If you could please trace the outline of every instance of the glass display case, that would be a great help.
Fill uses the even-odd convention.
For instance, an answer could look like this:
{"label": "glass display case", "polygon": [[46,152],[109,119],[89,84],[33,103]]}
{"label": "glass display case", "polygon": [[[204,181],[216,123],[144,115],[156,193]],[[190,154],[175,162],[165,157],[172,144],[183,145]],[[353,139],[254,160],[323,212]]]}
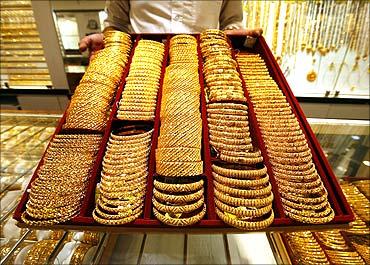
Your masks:
{"label": "glass display case", "polygon": [[366,1],[248,1],[244,1],[244,17],[247,28],[254,28],[259,27],[263,28],[265,37],[296,96],[302,96],[358,98],[369,98],[369,9],[370,3]]}
{"label": "glass display case", "polygon": [[76,264],[89,263],[97,258],[107,237],[106,233],[83,232],[74,231],[68,232],[60,231],[38,230],[21,229],[16,226],[16,221],[12,218],[12,214],[33,173],[33,172],[55,129],[59,116],[23,114],[7,114],[1,113],[1,130],[0,134],[1,142],[1,153],[0,202],[1,206],[0,219],[1,226],[0,235],[0,259],[1,264],[31,264],[37,260],[38,264],[51,262],[57,264],[61,264],[64,262]]}
{"label": "glass display case", "polygon": [[[25,187],[53,132],[60,116],[1,113],[1,119],[1,218],[1,245],[0,252],[2,264],[21,264],[26,258],[30,259],[42,245],[48,243],[46,260],[55,264],[67,264],[81,257],[83,261],[75,264],[216,264],[277,264],[302,263],[288,246],[295,240],[305,240],[312,236],[314,245],[318,244],[322,248],[328,237],[344,238],[342,246],[345,252],[351,252],[360,261],[368,263],[365,258],[369,250],[368,236],[370,233],[367,216],[369,208],[364,199],[369,199],[369,177],[368,173],[369,161],[369,141],[368,136],[369,126],[367,122],[343,120],[308,119],[337,175],[342,181],[342,187],[357,217],[351,229],[339,235],[335,232],[306,232],[283,234],[250,233],[238,234],[208,234],[204,235],[188,234],[153,234],[148,230],[147,234],[134,233],[130,234],[118,234],[66,231],[45,231],[16,228],[16,221],[11,218],[16,203]],[[324,251],[337,256],[341,254],[326,250],[324,245]]]}

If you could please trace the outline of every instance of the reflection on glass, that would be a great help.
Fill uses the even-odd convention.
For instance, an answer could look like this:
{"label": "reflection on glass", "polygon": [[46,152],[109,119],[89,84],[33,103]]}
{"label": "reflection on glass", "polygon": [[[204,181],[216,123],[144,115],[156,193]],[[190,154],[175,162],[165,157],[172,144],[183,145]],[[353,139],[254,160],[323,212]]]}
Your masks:
{"label": "reflection on glass", "polygon": [[30,87],[35,88],[51,86],[51,82],[48,69],[46,64],[43,50],[35,22],[31,5],[31,1],[1,1],[0,22],[1,27],[0,38],[0,56],[1,84],[1,88],[5,88]]}
{"label": "reflection on glass", "polygon": [[313,130],[323,149],[323,150],[329,161],[333,170],[337,177],[364,178],[369,178],[369,165],[363,162],[370,160],[369,156],[370,154],[369,137],[368,133],[370,128],[368,121],[357,121],[314,119],[308,119]]}

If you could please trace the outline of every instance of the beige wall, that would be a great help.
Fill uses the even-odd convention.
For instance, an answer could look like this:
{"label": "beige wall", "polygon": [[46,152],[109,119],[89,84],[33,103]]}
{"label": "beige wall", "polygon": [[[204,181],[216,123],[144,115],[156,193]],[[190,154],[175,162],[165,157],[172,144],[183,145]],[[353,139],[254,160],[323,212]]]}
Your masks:
{"label": "beige wall", "polygon": [[103,0],[94,0],[87,1],[69,0],[65,1],[55,0],[50,0],[53,10],[62,10],[66,11],[71,10],[97,10],[104,9],[105,5],[105,1]]}

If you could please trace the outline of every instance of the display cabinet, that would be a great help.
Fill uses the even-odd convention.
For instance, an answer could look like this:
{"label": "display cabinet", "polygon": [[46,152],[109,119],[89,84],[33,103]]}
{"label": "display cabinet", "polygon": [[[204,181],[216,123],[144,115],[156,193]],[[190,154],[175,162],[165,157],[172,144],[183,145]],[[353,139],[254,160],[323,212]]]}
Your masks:
{"label": "display cabinet", "polygon": [[[108,237],[107,233],[98,233],[71,231],[31,230],[18,228],[15,221],[12,217],[13,212],[20,197],[30,179],[30,177],[42,154],[56,126],[59,116],[30,114],[5,113],[1,113],[1,132],[0,134],[1,144],[0,205],[1,203],[0,221],[1,226],[0,235],[0,264],[22,264],[36,258],[39,262],[60,264],[64,262],[78,264],[85,264],[90,263],[97,264]],[[47,254],[43,256],[40,254],[45,250]]]}
{"label": "display cabinet", "polygon": [[296,96],[305,97],[328,97],[369,98],[369,8],[370,4],[366,1],[244,1],[244,15],[247,28],[254,28],[259,27],[263,28],[265,37],[284,73]]}
{"label": "display cabinet", "polygon": [[[289,245],[285,245],[283,239],[286,234],[255,233],[239,234],[205,234],[201,235],[171,234],[154,234],[136,233],[112,235],[103,232],[99,234],[100,241],[86,258],[94,264],[196,264],[204,263],[211,264],[282,264],[297,263],[296,255],[289,250]],[[1,259],[8,265],[22,258],[36,241],[49,239],[56,240],[62,243],[56,245],[51,259],[58,257],[61,250],[76,247],[82,239],[82,234],[74,231],[64,232],[39,231],[17,228],[11,214],[15,206],[12,202],[18,200],[21,191],[27,183],[35,165],[40,158],[60,116],[40,115],[33,115],[1,113],[1,159],[2,163],[1,182],[1,205],[9,205],[2,208],[1,219]],[[333,150],[331,146],[344,137],[361,136],[369,129],[369,125],[361,121],[341,120],[308,119],[310,124],[334,169],[335,165],[344,167],[345,171],[352,170],[350,165],[342,158],[347,155],[341,150]],[[362,256],[368,248],[367,233],[368,229],[361,220],[357,219],[354,224],[357,231],[352,228],[343,235],[351,251],[355,248],[358,254],[366,261]],[[368,167],[366,155],[362,158],[352,157],[353,163],[360,165],[350,181],[368,199],[369,182],[363,179],[369,178],[360,172],[366,172],[361,165]],[[364,139],[360,142],[365,148],[358,145],[354,145],[352,141],[342,141],[342,149],[364,149],[365,154],[369,152],[368,139]],[[323,237],[322,232],[314,232],[316,242]],[[342,185],[347,185],[348,179],[344,173]],[[354,210],[357,215],[361,214],[361,209],[356,209],[355,203]],[[10,198],[11,192],[18,192]],[[343,159],[332,160],[336,156]],[[5,198],[9,203],[4,203]]]}

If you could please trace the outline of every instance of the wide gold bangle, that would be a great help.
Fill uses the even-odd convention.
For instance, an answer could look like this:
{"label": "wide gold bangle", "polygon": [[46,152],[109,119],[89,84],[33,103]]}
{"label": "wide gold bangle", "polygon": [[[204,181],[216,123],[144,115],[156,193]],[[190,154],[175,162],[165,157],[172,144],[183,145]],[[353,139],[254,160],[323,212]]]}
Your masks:
{"label": "wide gold bangle", "polygon": [[330,208],[331,209],[330,214],[324,217],[307,217],[295,214],[286,210],[285,209],[285,214],[290,218],[297,221],[304,223],[317,224],[323,224],[332,221],[335,215],[334,211]]}
{"label": "wide gold bangle", "polygon": [[220,218],[222,220],[226,223],[237,228],[244,230],[260,230],[265,228],[271,225],[274,219],[274,214],[272,210],[271,209],[271,213],[266,219],[259,221],[249,221],[241,220],[238,218],[232,218],[228,216],[218,209],[216,207],[216,212],[217,214]]}
{"label": "wide gold bangle", "polygon": [[102,224],[109,225],[121,225],[133,222],[134,221],[138,218],[140,217],[141,213],[142,212],[140,212],[135,215],[127,217],[121,219],[109,220],[104,219],[98,216],[96,212],[95,213],[95,209],[92,214],[95,221]]}
{"label": "wide gold bangle", "polygon": [[204,197],[202,197],[197,201],[193,202],[195,203],[180,205],[170,205],[162,203],[156,200],[154,196],[152,199],[153,205],[155,208],[162,212],[169,213],[190,213],[198,209],[202,206],[204,205]]}
{"label": "wide gold bangle", "polygon": [[225,203],[233,206],[252,207],[257,207],[259,208],[272,204],[273,200],[274,197],[272,193],[265,197],[255,198],[240,198],[231,196],[225,193],[221,192],[216,189],[215,188],[214,193],[216,198]]}
{"label": "wide gold bangle", "polygon": [[154,180],[154,187],[159,190],[165,191],[171,193],[193,192],[194,192],[198,190],[203,187],[204,183],[203,179],[196,182],[183,184],[173,184],[161,182],[157,180]]}
{"label": "wide gold bangle", "polygon": [[169,162],[157,161],[156,166],[156,170],[157,174],[164,176],[174,177],[193,176],[199,175],[203,174],[203,163],[202,161],[192,162]]}
{"label": "wide gold bangle", "polygon": [[213,164],[212,167],[213,171],[218,174],[224,176],[233,178],[244,179],[253,179],[264,176],[267,172],[267,168],[264,166],[263,168],[259,169],[247,169],[249,170],[243,169],[237,169],[225,168]]}
{"label": "wide gold bangle", "polygon": [[236,179],[228,177],[225,177],[214,172],[211,173],[213,177],[217,182],[222,183],[225,185],[232,186],[230,187],[248,188],[260,186],[267,184],[269,181],[269,177],[267,174],[262,177],[258,179],[247,180],[241,179]]}
{"label": "wide gold bangle", "polygon": [[161,192],[154,188],[153,191],[153,196],[160,201],[164,202],[175,203],[185,204],[189,202],[193,202],[199,200],[204,194],[204,190],[203,188],[193,193],[188,194],[184,195],[174,195]]}
{"label": "wide gold bangle", "polygon": [[215,203],[217,208],[223,212],[232,214],[239,218],[252,217],[250,218],[260,217],[268,213],[272,210],[272,204],[259,208],[237,207],[231,206],[215,198]]}
{"label": "wide gold bangle", "polygon": [[82,243],[75,248],[75,249],[70,260],[70,264],[73,265],[79,265],[83,263],[83,260],[85,256],[88,251],[92,246],[93,245]]}
{"label": "wide gold bangle", "polygon": [[175,226],[188,226],[194,224],[198,222],[205,216],[206,212],[206,206],[207,205],[203,204],[203,207],[201,211],[200,211],[196,214],[190,217],[184,218],[174,218],[167,214],[167,215],[162,214],[162,213],[155,208],[153,208],[153,212],[156,218],[160,221],[168,225]]}
{"label": "wide gold bangle", "polygon": [[227,194],[238,197],[247,198],[254,198],[266,196],[270,194],[272,189],[270,183],[265,187],[261,187],[253,189],[245,189],[233,188],[214,181],[214,185],[215,189],[226,194]]}

